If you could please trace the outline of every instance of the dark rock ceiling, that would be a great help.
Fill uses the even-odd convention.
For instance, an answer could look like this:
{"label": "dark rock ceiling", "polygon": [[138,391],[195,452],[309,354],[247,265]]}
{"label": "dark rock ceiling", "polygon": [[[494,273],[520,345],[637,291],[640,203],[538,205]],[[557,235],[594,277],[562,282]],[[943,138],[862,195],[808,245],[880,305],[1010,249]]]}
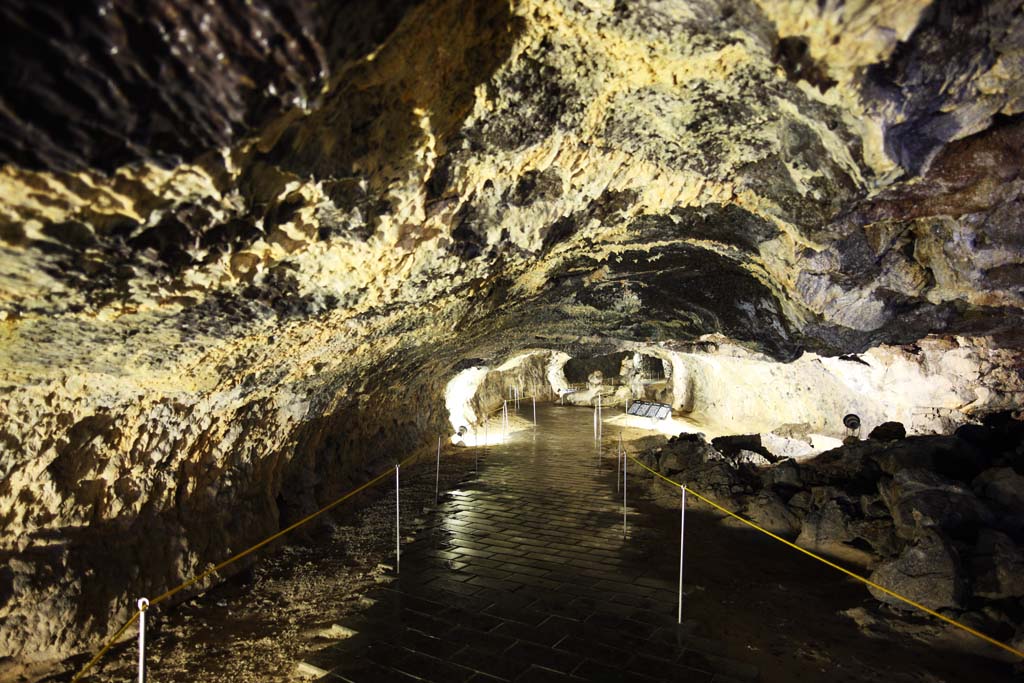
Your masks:
{"label": "dark rock ceiling", "polygon": [[[830,3],[759,0],[322,2],[141,0],[65,3],[12,0],[1,5],[0,70],[0,440],[4,549],[36,547],[43,535],[69,545],[83,527],[171,538],[162,553],[186,553],[182,571],[217,555],[202,516],[237,504],[259,529],[275,524],[280,491],[326,493],[374,458],[359,437],[372,437],[379,448],[407,448],[442,424],[441,387],[461,358],[495,359],[524,346],[607,351],[629,341],[680,343],[716,333],[785,361],[807,350],[835,354],[941,333],[991,338],[993,345],[1019,348],[1024,282],[1022,214],[1024,143],[1024,11],[1017,1]],[[11,607],[0,655],[30,647],[57,652],[78,641],[75,629],[29,634],[16,607]],[[117,608],[126,578],[89,604]],[[57,592],[81,595],[72,576]]]}

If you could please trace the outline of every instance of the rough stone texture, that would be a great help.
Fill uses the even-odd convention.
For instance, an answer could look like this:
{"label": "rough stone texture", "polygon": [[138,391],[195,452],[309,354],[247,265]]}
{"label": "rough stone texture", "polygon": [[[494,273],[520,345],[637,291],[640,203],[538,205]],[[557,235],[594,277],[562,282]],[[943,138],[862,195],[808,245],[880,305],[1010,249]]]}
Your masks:
{"label": "rough stone texture", "polygon": [[[875,529],[875,525],[862,523],[858,518],[855,506],[850,498],[839,493],[812,489],[812,501],[798,528],[799,532],[795,542],[800,546],[816,552],[862,566],[869,566],[876,560],[875,553],[891,545],[884,536],[884,529]],[[815,493],[823,497],[816,500]]]}
{"label": "rough stone texture", "polygon": [[[391,459],[445,431],[444,386],[466,361],[487,366],[522,348],[550,348],[582,356],[661,342],[679,349],[712,333],[775,359],[790,360],[804,352],[855,353],[884,342],[919,345],[877,353],[914,355],[949,381],[958,415],[1020,405],[1024,255],[1020,229],[1024,123],[1021,118],[1020,2],[963,3],[836,3],[697,0],[674,2],[444,0],[324,3],[95,0],[76,4],[4,3],[0,122],[0,331],[0,580],[10,597],[0,607],[0,656],[52,657],[92,643],[117,628],[132,595],[153,594],[314,507]],[[710,462],[708,475],[730,496],[734,473]],[[125,561],[107,570],[114,549]]]}
{"label": "rough stone texture", "polygon": [[1024,596],[1024,553],[1008,535],[992,530],[985,529],[979,534],[978,543],[972,559],[971,570],[974,577],[973,592],[976,596],[993,599],[1000,599]]}
{"label": "rough stone texture", "polygon": [[974,487],[980,496],[999,506],[1002,511],[1012,514],[1018,515],[1024,512],[1024,476],[1016,472],[1013,468],[1004,467],[989,470],[979,475],[974,481]]}
{"label": "rough stone texture", "polygon": [[800,520],[794,512],[790,510],[779,496],[770,492],[764,491],[752,500],[745,511],[747,517],[764,528],[774,533],[790,538],[794,537],[800,532],[801,524]]}
{"label": "rough stone texture", "polygon": [[[732,345],[717,343],[714,350],[672,350],[660,345],[638,345],[639,351],[659,357],[672,368],[671,393],[666,397],[681,418],[688,420],[693,428],[713,436],[773,431],[797,423],[809,445],[824,435],[837,439],[846,435],[842,417],[850,411],[859,415],[864,433],[882,423],[898,419],[912,434],[945,433],[988,412],[1015,409],[1024,401],[1024,358],[1017,350],[993,349],[982,340],[930,336],[913,345],[875,347],[862,354],[826,357],[808,353],[789,363],[781,363]],[[761,436],[762,446],[773,438]]]}
{"label": "rough stone texture", "polygon": [[971,538],[975,537],[980,526],[993,520],[992,513],[978,500],[970,489],[932,472],[908,468],[898,471],[893,478],[879,482],[879,490],[883,500],[891,512],[897,533],[904,538],[911,539],[918,538],[923,528],[939,528],[954,536]]}
{"label": "rough stone texture", "polygon": [[[880,565],[870,576],[870,580],[933,609],[954,608],[961,606],[964,595],[961,582],[959,558],[954,548],[938,532],[926,531],[921,534],[914,543],[905,547],[898,558]],[[907,604],[873,588],[869,588],[874,597],[899,609],[911,609]]]}
{"label": "rough stone texture", "polygon": [[872,430],[868,438],[886,441],[900,440],[906,437],[906,428],[900,423],[891,421],[883,423]]}
{"label": "rough stone texture", "polygon": [[[1020,425],[995,414],[972,429],[957,430],[965,436],[911,436],[899,441],[857,440],[811,458],[756,466],[727,451],[717,458],[711,445],[702,452],[695,449],[704,440],[688,434],[640,456],[652,467],[729,507],[776,533],[793,538],[798,546],[873,572],[872,581],[926,605],[967,610],[979,628],[1008,635],[1021,621],[1016,602],[1024,596],[1021,565],[1024,555],[1022,517],[1016,486],[1023,478],[1004,464],[1015,457],[1021,442],[1004,438],[1018,431]],[[716,439],[714,444],[735,449],[737,440]],[[874,596],[895,605],[897,600],[873,589]],[[983,457],[976,444],[986,444]]]}

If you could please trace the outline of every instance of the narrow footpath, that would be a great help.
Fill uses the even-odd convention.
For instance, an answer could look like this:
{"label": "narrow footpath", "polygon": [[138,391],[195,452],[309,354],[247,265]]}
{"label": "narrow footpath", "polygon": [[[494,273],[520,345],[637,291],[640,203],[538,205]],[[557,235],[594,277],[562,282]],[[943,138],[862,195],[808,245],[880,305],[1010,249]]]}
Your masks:
{"label": "narrow footpath", "polygon": [[373,604],[362,613],[342,619],[338,625],[351,636],[303,658],[304,669],[324,673],[319,680],[357,683],[416,680],[451,683],[466,681],[741,681],[758,680],[758,671],[748,664],[724,657],[722,644],[694,635],[695,623],[676,624],[678,566],[671,553],[650,554],[642,547],[654,520],[629,507],[627,533],[623,536],[622,503],[614,489],[615,454],[606,452],[600,462],[586,411],[551,406],[539,410],[539,428],[514,433],[505,444],[482,449],[479,472],[447,495],[413,542],[403,545],[399,574],[367,595]]}

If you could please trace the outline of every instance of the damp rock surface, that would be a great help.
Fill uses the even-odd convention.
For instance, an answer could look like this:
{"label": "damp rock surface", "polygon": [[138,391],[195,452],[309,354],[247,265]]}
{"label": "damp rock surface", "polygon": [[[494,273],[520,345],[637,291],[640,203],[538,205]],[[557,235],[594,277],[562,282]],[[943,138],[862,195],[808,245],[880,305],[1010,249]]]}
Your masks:
{"label": "damp rock surface", "polygon": [[[1021,427],[993,419],[968,431],[974,440],[994,445],[983,457],[973,443],[958,436],[910,436],[900,440],[850,439],[842,446],[810,458],[754,465],[720,438],[709,444],[699,436],[683,435],[640,455],[642,462],[699,493],[807,549],[831,559],[907,599],[985,628],[996,637],[1009,640],[1024,618],[1016,603],[1023,597],[1020,583],[1010,576],[1020,563],[1023,536],[1019,521],[1024,511],[1024,501],[1011,493],[1023,478],[1009,465],[1020,446]],[[868,586],[872,597],[898,611],[912,612],[912,607],[892,594]],[[1015,436],[1005,440],[1007,426]]]}
{"label": "damp rock surface", "polygon": [[[959,3],[883,2],[846,9],[834,3],[714,0],[666,2],[444,0],[318,3],[93,0],[60,7],[16,0],[4,4],[0,117],[0,582],[0,657],[48,659],[94,646],[128,615],[137,595],[158,593],[306,514],[387,462],[449,433],[443,388],[465,361],[491,366],[527,347],[590,356],[648,344],[679,350],[715,338],[776,362],[866,352],[919,355],[919,365],[951,379],[947,398],[958,416],[1010,408],[1020,394],[1024,280],[1020,2]],[[1002,480],[971,484],[998,504],[1015,498],[1016,484]]]}

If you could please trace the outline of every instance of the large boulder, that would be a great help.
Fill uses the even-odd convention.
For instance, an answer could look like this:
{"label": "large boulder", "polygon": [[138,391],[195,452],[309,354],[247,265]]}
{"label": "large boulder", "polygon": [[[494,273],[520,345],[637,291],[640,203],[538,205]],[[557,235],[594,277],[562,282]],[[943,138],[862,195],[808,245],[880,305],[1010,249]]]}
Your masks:
{"label": "large boulder", "polygon": [[[961,608],[964,596],[964,586],[958,554],[951,544],[938,531],[922,530],[916,540],[905,547],[897,558],[881,563],[870,576],[870,580],[905,597],[920,603],[932,609]],[[876,599],[902,609],[914,609],[905,603],[874,588],[868,588]]]}
{"label": "large boulder", "polygon": [[970,564],[971,573],[974,579],[973,592],[975,596],[996,600],[1024,597],[1024,551],[1007,535],[991,529],[984,529],[980,533]]}
{"label": "large boulder", "polygon": [[803,518],[799,535],[796,540],[797,545],[809,550],[863,566],[871,565],[875,558],[871,550],[856,542],[858,534],[855,528],[855,521],[848,506],[839,500],[830,500],[822,505],[808,511]]}
{"label": "large boulder", "polygon": [[799,490],[787,500],[787,506],[798,515],[804,515],[812,509],[812,500],[810,492],[805,490]]}
{"label": "large boulder", "polygon": [[920,469],[905,469],[899,471],[890,479],[880,481],[878,489],[892,516],[897,534],[906,539],[916,539],[923,528],[939,528],[958,538],[974,539],[980,526],[992,522],[992,515],[988,508],[966,487],[933,472]]}
{"label": "large boulder", "polygon": [[778,458],[762,445],[762,434],[748,434],[746,435],[734,435],[715,437],[711,442],[714,448],[730,459],[738,459],[744,451],[748,451],[760,454],[770,462],[775,462]]}
{"label": "large boulder", "polygon": [[764,470],[760,475],[764,486],[769,487],[780,493],[792,495],[803,488],[800,466],[792,460],[786,459]]}
{"label": "large boulder", "polygon": [[770,466],[771,462],[762,455],[754,451],[740,450],[733,462],[738,465],[750,465],[757,468],[765,468]]}
{"label": "large boulder", "polygon": [[702,434],[681,434],[662,447],[641,453],[640,460],[660,473],[676,481],[683,482],[698,492],[731,509],[740,509],[744,499],[754,491],[757,478],[746,475],[706,442]]}
{"label": "large boulder", "polygon": [[880,445],[876,442],[859,442],[844,446],[825,452],[814,458],[801,463],[801,478],[809,486],[835,486],[852,495],[858,495],[876,492],[878,479],[882,476],[882,470],[872,457]]}
{"label": "large boulder", "polygon": [[869,550],[874,556],[873,560],[886,557],[892,557],[898,554],[904,543],[896,534],[890,517],[874,519],[852,519],[848,528],[853,537],[847,544],[858,549]]}
{"label": "large boulder", "polygon": [[977,448],[989,451],[999,451],[1004,450],[1001,435],[998,430],[986,425],[972,423],[968,423],[958,427],[954,433],[956,437]]}
{"label": "large boulder", "polygon": [[889,421],[878,425],[869,433],[869,439],[885,441],[891,441],[906,439],[906,429],[902,423],[893,421]]}
{"label": "large boulder", "polygon": [[749,519],[771,532],[787,538],[795,538],[801,529],[801,522],[799,518],[775,492],[762,490],[748,503],[744,512]]}
{"label": "large boulder", "polygon": [[787,458],[804,459],[814,456],[815,450],[809,438],[795,438],[782,435],[773,432],[761,434],[761,444],[763,448],[779,459]]}
{"label": "large boulder", "polygon": [[982,473],[973,481],[972,486],[979,496],[997,506],[1001,511],[1019,515],[1024,514],[1024,476],[1018,473],[1011,467],[991,468]]}
{"label": "large boulder", "polygon": [[703,434],[697,433],[684,433],[670,439],[668,443],[660,452],[657,457],[657,469],[668,476],[678,473],[684,474],[690,470],[712,460],[718,460],[722,458],[721,454],[712,447],[705,439]]}
{"label": "large boulder", "polygon": [[984,426],[992,431],[992,441],[989,446],[992,451],[1007,455],[1011,457],[1024,455],[1024,411],[1004,411],[986,415],[982,421]]}
{"label": "large boulder", "polygon": [[893,475],[904,469],[919,469],[932,471],[954,480],[968,482],[988,466],[990,459],[985,453],[968,442],[953,436],[917,436],[898,441],[888,442],[880,446],[877,441],[864,443],[873,444],[869,456],[885,473]]}
{"label": "large boulder", "polygon": [[714,460],[688,470],[687,483],[698,492],[710,498],[716,502],[733,510],[741,508],[746,497],[752,494],[754,490],[742,476],[741,472],[724,460]]}

